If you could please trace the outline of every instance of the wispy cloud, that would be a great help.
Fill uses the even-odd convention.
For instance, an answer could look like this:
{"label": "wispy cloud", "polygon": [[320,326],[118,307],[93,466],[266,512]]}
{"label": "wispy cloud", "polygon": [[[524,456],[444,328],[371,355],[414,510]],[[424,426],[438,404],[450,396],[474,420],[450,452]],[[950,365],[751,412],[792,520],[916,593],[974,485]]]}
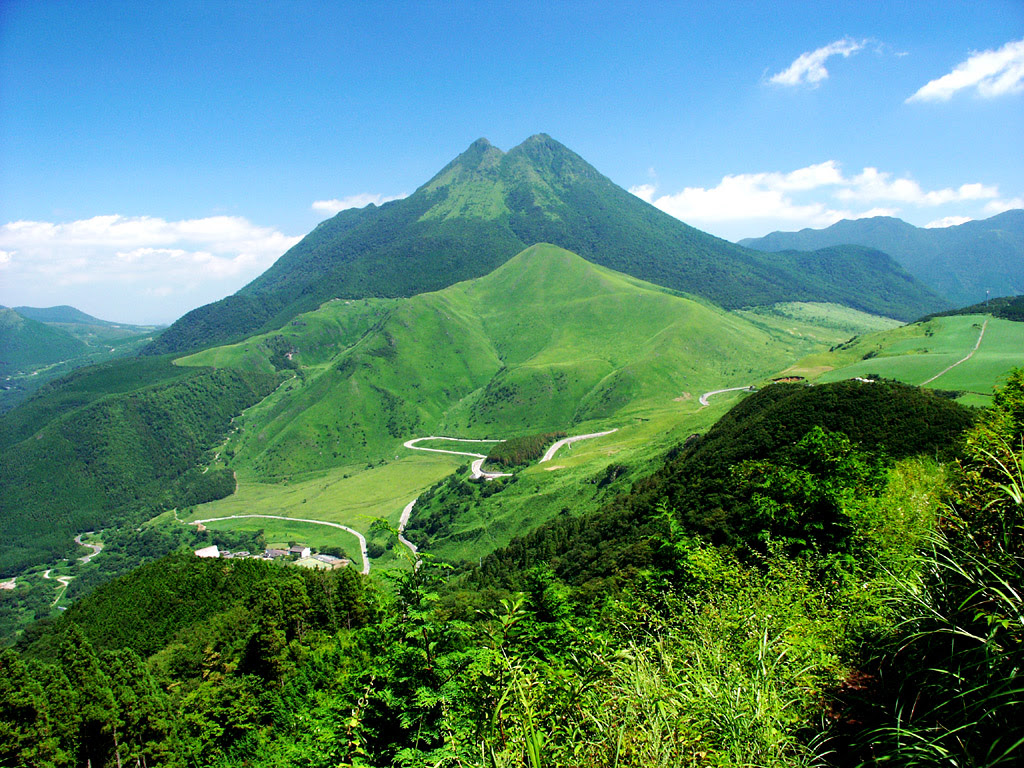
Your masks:
{"label": "wispy cloud", "polygon": [[971,217],[954,215],[950,216],[946,216],[928,223],[924,225],[924,228],[945,228],[953,226],[957,226],[973,220]]}
{"label": "wispy cloud", "polygon": [[362,193],[339,199],[321,200],[313,202],[312,209],[318,212],[333,215],[343,210],[354,208],[361,208],[370,204],[379,205],[407,197],[406,193],[390,196],[385,196],[380,194]]}
{"label": "wispy cloud", "polygon": [[1024,39],[1007,43],[999,49],[972,53],[969,58],[959,64],[949,73],[926,84],[908,98],[906,102],[948,101],[959,91],[973,89],[982,97],[990,98],[1024,91]]}
{"label": "wispy cloud", "polygon": [[[230,293],[269,267],[277,258],[299,240],[268,227],[256,225],[241,217],[220,216],[172,221],[156,217],[108,215],[68,222],[14,221],[0,226],[0,267],[4,274],[5,302],[29,304],[75,303],[76,289],[88,286],[92,296],[105,295],[112,305],[136,305],[131,309],[137,321],[172,319],[188,309]],[[120,310],[93,307],[93,314],[110,319],[133,320]],[[138,306],[147,296],[167,300],[147,307]]]}
{"label": "wispy cloud", "polygon": [[[911,177],[901,177],[869,167],[852,176],[845,175],[837,161],[829,161],[786,172],[773,172],[727,175],[714,187],[687,187],[680,192],[659,195],[656,185],[644,184],[631,188],[631,192],[666,212],[690,224],[731,239],[762,234],[772,229],[828,226],[842,219],[901,215],[903,206],[934,208],[949,204],[988,201],[989,207],[1000,198],[998,186],[973,183],[943,189],[927,190]],[[1007,210],[1020,200],[1012,199],[1000,210]]]}
{"label": "wispy cloud", "polygon": [[803,84],[808,84],[815,86],[830,76],[825,66],[825,62],[832,56],[840,55],[846,58],[863,48],[867,41],[857,41],[850,38],[844,38],[812,51],[803,53],[786,69],[772,76],[768,81],[774,84],[788,86],[797,86]]}

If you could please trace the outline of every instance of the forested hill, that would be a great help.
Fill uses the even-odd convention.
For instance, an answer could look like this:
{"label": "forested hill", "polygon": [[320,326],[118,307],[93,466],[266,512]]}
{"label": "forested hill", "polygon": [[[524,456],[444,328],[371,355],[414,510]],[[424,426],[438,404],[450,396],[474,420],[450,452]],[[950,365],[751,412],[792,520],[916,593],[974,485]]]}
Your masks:
{"label": "forested hill", "polygon": [[[16,650],[0,649],[0,764],[14,768],[133,765],[331,768],[335,766],[474,765],[558,767],[736,766],[1021,765],[1021,703],[1020,538],[1006,534],[1020,525],[1019,474],[1011,471],[1024,425],[1024,372],[1018,370],[964,435],[973,415],[934,394],[883,382],[804,387],[779,384],[748,398],[702,438],[690,441],[645,482],[600,516],[567,514],[518,548],[484,560],[485,585],[455,576],[431,559],[393,573],[387,590],[349,569],[316,572],[248,559],[204,560],[184,552],[165,557],[96,590],[59,617],[26,633]],[[715,532],[731,519],[733,536],[719,544]]]}
{"label": "forested hill", "polygon": [[983,302],[959,309],[932,315],[932,317],[979,314],[990,314],[995,317],[1017,322],[1024,322],[1024,295],[1008,297],[997,297]]}
{"label": "forested hill", "polygon": [[[150,353],[181,352],[238,339],[258,331],[277,329],[291,318],[331,298],[402,297],[433,290],[488,273],[528,246],[543,241],[566,248],[597,264],[673,289],[703,296],[729,309],[795,299],[842,302],[856,288],[845,275],[813,262],[796,269],[762,253],[749,250],[690,227],[617,186],[571,150],[541,133],[505,153],[480,138],[407,199],[347,210],[320,224],[262,275],[234,295],[186,314],[150,346]],[[876,307],[871,291],[862,288],[859,308],[908,320],[943,307],[941,300],[918,288],[905,294],[905,281],[897,280],[890,290],[895,300]],[[851,253],[852,272],[873,271],[872,264]]]}
{"label": "forested hill", "polygon": [[798,250],[808,251],[843,244],[856,244],[878,249],[890,254],[913,276],[959,307],[985,300],[987,290],[994,296],[1024,293],[1024,209],[1005,212],[987,219],[944,228],[918,228],[897,218],[879,217],[842,221],[822,230],[805,229],[798,232],[774,232],[764,237],[741,240],[741,245],[765,251]]}

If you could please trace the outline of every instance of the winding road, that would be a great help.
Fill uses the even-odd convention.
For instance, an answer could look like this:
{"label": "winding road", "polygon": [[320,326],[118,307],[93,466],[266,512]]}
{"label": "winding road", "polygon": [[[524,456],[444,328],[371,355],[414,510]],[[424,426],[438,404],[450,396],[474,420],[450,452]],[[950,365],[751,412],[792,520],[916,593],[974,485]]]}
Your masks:
{"label": "winding road", "polygon": [[370,561],[368,556],[366,539],[361,533],[345,525],[327,521],[261,514],[242,514],[191,521],[187,524],[195,525],[224,520],[250,518],[272,519],[321,525],[342,529],[356,536],[359,541],[363,563],[362,574],[367,576],[370,571]]}
{"label": "winding road", "polygon": [[417,450],[474,457],[475,460],[471,463],[471,472],[474,479],[484,478],[489,480],[494,478],[511,476],[511,473],[484,472],[481,467],[488,456],[480,453],[421,447],[416,444],[427,440],[444,440],[458,442],[487,443],[504,442],[504,440],[468,439],[439,436],[429,436],[411,439],[405,442],[404,446],[412,450]]}
{"label": "winding road", "polygon": [[417,497],[407,504],[400,517],[398,527],[398,540],[411,551],[415,561],[414,570],[420,568],[420,560],[418,554],[418,547],[403,536],[404,531],[407,525],[414,507],[419,498]]}
{"label": "winding road", "polygon": [[50,580],[50,579],[58,581],[63,585],[54,600],[52,601],[51,606],[56,606],[67,590],[70,582],[75,577],[71,576],[65,576],[51,577],[50,574],[53,569],[51,568],[43,572],[43,578]]}
{"label": "winding road", "polygon": [[739,387],[735,387],[727,388],[706,392],[699,397],[699,401],[702,406],[709,406],[708,398],[715,395],[733,391],[754,391],[754,387],[750,386],[741,386]]}
{"label": "winding road", "polygon": [[[474,457],[471,467],[472,477],[489,479],[511,476],[511,473],[492,473],[482,471],[482,465],[487,456],[479,453],[420,447],[418,442],[430,440],[446,440],[456,442],[487,443],[504,442],[504,440],[493,440],[458,438],[443,436],[428,436],[408,440],[403,444],[408,449]],[[574,436],[561,439],[552,444],[538,463],[548,462],[559,449],[574,442],[608,435],[616,432],[617,428],[601,432]],[[416,559],[415,569],[419,567],[418,548],[402,535],[407,525],[418,497],[407,504],[400,517],[398,528],[398,541],[408,548]]]}
{"label": "winding road", "polygon": [[593,433],[568,437],[559,440],[550,446],[538,463],[542,463],[551,460],[557,451],[563,447],[579,441],[608,435],[617,431],[617,427],[613,429],[597,433]]}
{"label": "winding road", "polygon": [[103,547],[102,543],[95,544],[84,542],[80,539],[84,535],[91,535],[94,531],[89,531],[78,535],[73,539],[78,545],[87,547],[92,550],[91,554],[77,558],[83,564],[88,563],[88,562],[102,551]]}

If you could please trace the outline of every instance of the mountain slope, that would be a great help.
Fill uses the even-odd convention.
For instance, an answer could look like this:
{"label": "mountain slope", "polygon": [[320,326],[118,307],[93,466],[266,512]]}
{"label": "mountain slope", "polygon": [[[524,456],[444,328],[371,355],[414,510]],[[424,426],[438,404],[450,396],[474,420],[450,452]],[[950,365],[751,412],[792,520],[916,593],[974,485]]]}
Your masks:
{"label": "mountain slope", "polygon": [[[230,297],[194,310],[179,320],[150,347],[153,353],[189,351],[283,326],[291,318],[332,298],[405,297],[446,287],[458,281],[485,275],[529,245],[544,241],[563,247],[593,262],[669,288],[702,296],[729,308],[791,300],[841,301],[835,290],[843,284],[812,264],[799,271],[778,271],[778,261],[687,226],[614,184],[572,151],[541,133],[505,153],[480,138],[407,199],[345,211],[319,225],[261,276]],[[908,307],[895,314],[904,320],[941,307],[934,296],[923,308],[917,298],[908,297]],[[882,314],[880,306],[867,309]]]}
{"label": "mountain slope", "polygon": [[890,253],[910,274],[960,307],[985,300],[987,290],[992,296],[1011,295],[1024,292],[1024,210],[1011,210],[985,220],[967,222],[962,225],[944,228],[919,228],[895,218],[881,217],[841,221],[823,230],[804,229],[798,232],[774,232],[762,238],[741,240],[741,245],[765,251],[796,250],[812,250],[843,244],[858,244]]}
{"label": "mountain slope", "polygon": [[[369,301],[328,303],[320,311],[300,316],[278,334],[256,337],[233,347],[209,349],[178,361],[183,364],[256,368],[268,365],[273,346],[286,347],[301,374],[281,394],[247,414],[231,448],[236,457],[231,466],[252,477],[278,479],[349,463],[375,461],[393,455],[404,440],[418,435],[453,434],[470,437],[504,437],[555,429],[578,429],[679,407],[675,399],[685,392],[713,388],[725,380],[745,384],[785,365],[793,342],[781,341],[736,315],[596,265],[553,245],[531,246],[487,276],[385,306]],[[326,357],[318,328],[340,321],[335,318],[373,311],[378,321],[362,336],[339,334],[335,357]]]}
{"label": "mountain slope", "polygon": [[65,332],[24,316],[12,309],[0,308],[0,375],[6,375],[55,363],[84,354],[87,350],[87,345]]}

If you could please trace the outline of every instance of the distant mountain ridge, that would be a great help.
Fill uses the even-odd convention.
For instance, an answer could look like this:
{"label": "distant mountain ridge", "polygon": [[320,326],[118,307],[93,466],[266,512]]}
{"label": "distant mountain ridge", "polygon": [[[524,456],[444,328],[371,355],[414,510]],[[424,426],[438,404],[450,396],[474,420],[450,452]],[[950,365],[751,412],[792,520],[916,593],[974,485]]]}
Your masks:
{"label": "distant mountain ridge", "polygon": [[880,217],[841,221],[825,229],[805,229],[798,232],[774,232],[761,238],[750,238],[739,241],[740,245],[768,252],[787,250],[814,250],[830,246],[854,244],[875,248],[893,256],[901,266],[923,283],[958,306],[973,304],[985,300],[987,290],[994,297],[1024,293],[1024,210],[1018,209],[1005,212],[987,219],[944,228],[920,228],[896,218]]}
{"label": "distant mountain ridge", "polygon": [[43,323],[70,323],[111,326],[118,324],[113,322],[94,317],[68,304],[44,308],[21,306],[12,308],[20,315]]}
{"label": "distant mountain ridge", "polygon": [[[943,301],[918,285],[896,303],[898,309],[875,307],[871,296],[813,263],[797,265],[790,256],[772,256],[746,249],[686,225],[614,184],[573,152],[545,134],[535,135],[506,153],[480,138],[407,199],[343,211],[320,224],[262,275],[233,295],[187,313],[150,346],[149,353],[183,352],[235,340],[283,326],[291,318],[332,298],[407,297],[487,274],[526,247],[541,242],[555,243],[597,264],[678,291],[699,295],[729,309],[793,300],[847,302],[854,293],[862,310],[909,319],[944,308]],[[863,255],[850,253],[853,263]]]}

